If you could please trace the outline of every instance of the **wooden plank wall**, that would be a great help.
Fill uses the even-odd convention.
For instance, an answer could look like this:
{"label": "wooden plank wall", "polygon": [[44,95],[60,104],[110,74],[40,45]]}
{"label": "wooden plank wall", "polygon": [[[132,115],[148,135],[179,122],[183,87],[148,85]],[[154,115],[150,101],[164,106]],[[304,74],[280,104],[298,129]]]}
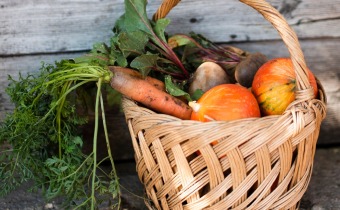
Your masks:
{"label": "wooden plank wall", "polygon": [[[8,73],[16,79],[19,71],[23,73],[38,71],[42,60],[49,64],[61,59],[77,57],[87,52],[95,42],[104,42],[109,43],[109,39],[113,34],[111,29],[119,16],[124,13],[124,0],[0,0],[0,123],[4,118],[6,112],[10,112],[14,109],[5,92],[5,88],[8,84],[7,79]],[[319,144],[329,144],[340,143],[340,115],[338,111],[340,107],[340,0],[267,0],[284,15],[300,39],[301,46],[308,66],[324,85],[329,100],[327,116],[322,125]],[[261,15],[251,8],[235,0],[212,0],[208,1],[198,0],[183,0],[168,15],[172,22],[167,29],[167,33],[188,33],[192,31],[202,34],[213,41],[220,43],[226,43],[250,52],[259,51],[267,55],[269,59],[277,57],[290,57],[277,32]],[[123,117],[115,107],[109,111],[116,127],[123,132],[128,132]],[[150,0],[147,9],[150,18],[160,4],[162,0]],[[113,142],[129,141],[127,134],[117,135]],[[132,152],[128,151],[131,155],[122,157],[127,159],[133,157]],[[129,144],[127,150],[132,150]],[[121,145],[127,143],[115,143]]]}

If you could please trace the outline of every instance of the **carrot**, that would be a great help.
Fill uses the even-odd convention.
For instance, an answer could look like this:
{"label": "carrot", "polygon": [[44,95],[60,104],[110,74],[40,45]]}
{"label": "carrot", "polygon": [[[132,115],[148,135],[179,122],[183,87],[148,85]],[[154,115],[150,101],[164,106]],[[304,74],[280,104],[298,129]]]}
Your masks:
{"label": "carrot", "polygon": [[[117,66],[109,66],[109,70],[110,70],[114,73],[118,72],[122,72],[133,76],[138,78],[143,79],[143,77],[141,73],[135,70],[127,68],[125,68]],[[148,76],[145,78],[145,82],[146,81],[154,86],[158,89],[164,92],[166,91],[165,84],[161,81],[157,79]]]}
{"label": "carrot", "polygon": [[189,120],[192,112],[192,108],[187,105],[180,100],[169,94],[158,89],[154,86],[144,80],[122,72],[116,72],[112,78],[110,82],[111,87],[134,100],[143,104],[149,108],[162,113],[174,116],[181,119],[185,120]]}

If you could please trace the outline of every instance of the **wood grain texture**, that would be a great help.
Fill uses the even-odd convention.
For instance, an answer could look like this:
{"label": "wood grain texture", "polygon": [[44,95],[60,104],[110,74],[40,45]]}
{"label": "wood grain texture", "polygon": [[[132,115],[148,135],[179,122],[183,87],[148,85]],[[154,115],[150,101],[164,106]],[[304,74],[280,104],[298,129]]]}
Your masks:
{"label": "wood grain texture", "polygon": [[[0,55],[24,54],[44,52],[61,52],[90,49],[95,42],[104,42],[109,43],[109,39],[113,34],[111,30],[115,22],[124,11],[123,0],[56,0],[52,1],[40,0],[0,0]],[[216,42],[269,40],[280,39],[277,31],[257,12],[251,8],[235,0],[226,1],[222,0],[206,1],[183,0],[168,15],[172,22],[167,29],[168,34],[179,33],[187,33],[194,31],[203,35]],[[301,38],[330,37],[340,37],[340,0],[310,0],[306,1],[296,0],[267,0],[285,16],[297,34]],[[147,10],[150,19],[162,0],[150,0]]]}
{"label": "wood grain texture", "polygon": [[314,160],[314,165],[312,177],[307,190],[305,194],[302,199],[301,210],[336,210],[340,209],[340,152],[340,148],[322,149],[317,149]]}

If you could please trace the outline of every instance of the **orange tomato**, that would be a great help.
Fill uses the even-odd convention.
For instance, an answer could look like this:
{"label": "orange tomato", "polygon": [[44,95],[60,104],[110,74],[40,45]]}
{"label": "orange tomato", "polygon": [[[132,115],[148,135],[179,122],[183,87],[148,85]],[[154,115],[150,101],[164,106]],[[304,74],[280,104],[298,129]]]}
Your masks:
{"label": "orange tomato", "polygon": [[[281,115],[285,111],[288,106],[295,98],[295,94],[294,94],[296,87],[295,73],[291,59],[287,58],[276,58],[266,63],[259,69],[254,78],[252,86],[252,90],[257,100],[260,107],[261,112],[264,116],[269,115]],[[314,89],[314,93],[316,98],[318,91],[316,81],[314,76],[308,68],[309,80],[311,85]]]}

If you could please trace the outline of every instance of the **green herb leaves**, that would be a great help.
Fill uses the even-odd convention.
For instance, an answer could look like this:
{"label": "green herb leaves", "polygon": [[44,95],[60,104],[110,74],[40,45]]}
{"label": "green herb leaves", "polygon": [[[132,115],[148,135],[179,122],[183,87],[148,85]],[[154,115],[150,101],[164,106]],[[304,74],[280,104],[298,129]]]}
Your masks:
{"label": "green herb leaves", "polygon": [[106,66],[109,65],[110,61],[110,50],[108,46],[104,43],[95,43],[91,52],[83,56],[76,58],[74,58],[75,63],[96,63],[102,66]]}
{"label": "green herb leaves", "polygon": [[118,45],[124,56],[126,59],[131,53],[133,56],[137,56],[142,54],[145,53],[145,47],[147,43],[149,40],[146,34],[141,31],[133,31],[129,32],[125,32],[118,35]]}
{"label": "green herb leaves", "polygon": [[[98,80],[108,82],[113,73],[95,64],[84,63],[76,64],[66,60],[56,62],[55,66],[43,64],[40,74],[29,75],[25,78],[21,74],[18,82],[9,77],[12,82],[6,90],[16,107],[14,114],[8,114],[1,127],[0,138],[0,145],[6,140],[12,145],[13,149],[0,152],[0,196],[4,196],[24,182],[33,179],[35,184],[30,190],[35,191],[40,187],[47,201],[61,195],[67,197],[63,205],[67,209],[71,208],[76,200],[83,200],[82,206],[88,209],[97,205],[104,198],[98,198],[93,194],[105,195],[107,199],[112,200],[112,192],[119,196],[118,180],[115,173],[106,175],[112,182],[105,181],[103,176],[95,172],[99,165],[96,160],[96,150],[88,156],[84,155],[81,150],[83,142],[79,135],[78,126],[87,122],[86,118],[79,116],[76,112],[75,103],[87,104],[94,100],[93,93],[93,83]],[[101,53],[108,52],[107,46],[97,44],[96,49]],[[98,120],[98,108],[99,94],[96,94],[96,118]],[[71,92],[76,88],[78,96]],[[96,91],[101,92],[100,84]],[[92,179],[92,185],[88,184]]]}
{"label": "green herb leaves", "polygon": [[[165,78],[165,83],[167,92],[171,95],[176,96],[185,96],[185,97],[188,101],[192,101],[192,100],[189,94],[182,90],[183,87],[180,87],[180,85],[172,83],[171,76],[167,75]],[[182,86],[186,84],[181,84]]]}
{"label": "green herb leaves", "polygon": [[146,53],[148,54],[144,54],[136,58],[131,62],[130,66],[139,70],[142,74],[143,78],[145,78],[152,69],[157,67],[157,64],[158,54],[156,54]]}
{"label": "green herb leaves", "polygon": [[165,29],[170,23],[171,22],[170,19],[159,19],[156,23],[156,24],[153,28],[153,30],[159,39],[164,42],[167,43],[167,42],[164,32],[165,34]]}

